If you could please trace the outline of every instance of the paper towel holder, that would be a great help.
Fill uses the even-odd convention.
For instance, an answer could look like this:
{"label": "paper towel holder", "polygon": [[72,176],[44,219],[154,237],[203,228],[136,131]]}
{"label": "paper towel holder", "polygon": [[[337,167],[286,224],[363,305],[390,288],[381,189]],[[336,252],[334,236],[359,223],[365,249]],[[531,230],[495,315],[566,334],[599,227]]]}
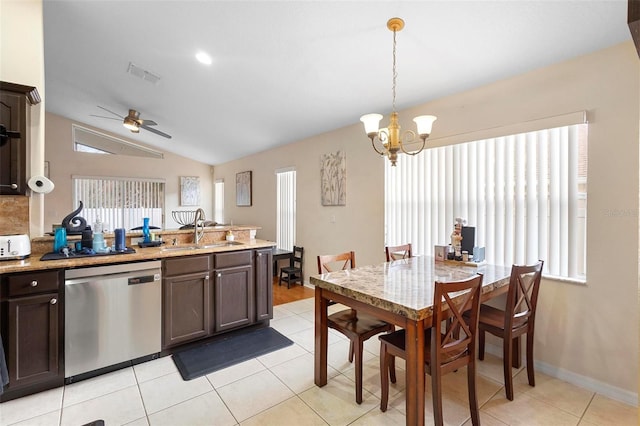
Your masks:
{"label": "paper towel holder", "polygon": [[54,189],[55,185],[51,180],[44,176],[37,175],[30,178],[27,183],[30,189],[35,192],[38,193],[48,194]]}

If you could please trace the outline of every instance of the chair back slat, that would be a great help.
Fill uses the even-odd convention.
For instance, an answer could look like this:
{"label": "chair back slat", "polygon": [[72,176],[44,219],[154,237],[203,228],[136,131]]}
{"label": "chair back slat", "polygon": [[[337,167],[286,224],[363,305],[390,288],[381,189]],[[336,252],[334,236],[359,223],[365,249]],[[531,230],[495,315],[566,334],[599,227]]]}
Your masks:
{"label": "chair back slat", "polygon": [[542,271],[544,261],[540,260],[536,264],[530,265],[513,265],[511,273],[506,305],[505,310],[505,329],[518,328],[528,326],[529,322],[533,324],[535,314]]}
{"label": "chair back slat", "polygon": [[334,272],[332,271],[351,269],[356,267],[355,262],[355,251],[347,252],[335,255],[318,255],[317,259],[318,267],[318,273],[323,274],[321,273]]}
{"label": "chair back slat", "polygon": [[[445,372],[453,370],[467,363],[469,357],[475,356],[475,346],[476,332],[478,325],[480,298],[483,275],[479,274],[466,280],[451,282],[444,282],[436,281],[435,286],[432,322],[431,345],[431,372],[435,368],[440,368]],[[441,332],[443,321],[449,318],[452,320],[444,322],[446,331]],[[470,311],[469,317],[462,316],[465,311]]]}
{"label": "chair back slat", "polygon": [[395,246],[385,246],[386,261],[389,262],[395,260],[404,259],[412,257],[412,248],[411,243]]}
{"label": "chair back slat", "polygon": [[304,247],[294,246],[293,249],[293,254],[290,259],[290,267],[302,269],[303,260],[304,254]]}

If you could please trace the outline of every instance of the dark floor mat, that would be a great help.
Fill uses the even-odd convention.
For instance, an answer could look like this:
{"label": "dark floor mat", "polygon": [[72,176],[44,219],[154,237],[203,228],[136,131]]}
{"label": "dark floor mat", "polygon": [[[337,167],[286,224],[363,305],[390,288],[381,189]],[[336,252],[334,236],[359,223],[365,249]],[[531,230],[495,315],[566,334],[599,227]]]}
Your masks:
{"label": "dark floor mat", "polygon": [[173,354],[173,360],[184,380],[190,380],[250,359],[292,345],[292,341],[270,327],[266,327],[237,334],[233,334],[195,348]]}

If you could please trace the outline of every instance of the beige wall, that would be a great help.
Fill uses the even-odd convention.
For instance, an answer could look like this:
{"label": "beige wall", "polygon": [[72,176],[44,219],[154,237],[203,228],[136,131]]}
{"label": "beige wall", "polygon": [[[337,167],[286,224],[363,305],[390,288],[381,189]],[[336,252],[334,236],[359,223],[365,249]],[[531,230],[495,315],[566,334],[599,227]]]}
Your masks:
{"label": "beige wall", "polygon": [[[44,55],[42,4],[42,0],[0,0],[0,80],[15,83],[36,87],[43,102],[29,108],[27,134],[27,180],[30,176],[43,173],[44,165],[45,90]],[[29,225],[30,235],[39,235],[43,225],[42,221],[43,211],[43,194],[35,194],[30,197],[30,217],[24,219]]]}
{"label": "beige wall", "polygon": [[[438,116],[432,135],[433,139],[582,110],[588,110],[589,134],[587,263],[588,283],[581,285],[545,280],[541,291],[536,334],[535,355],[540,367],[549,373],[597,390],[627,402],[637,403],[638,349],[638,288],[638,173],[639,60],[632,43],[628,42],[596,53],[422,105],[400,113],[402,128],[411,128],[409,119],[417,114],[432,113]],[[315,273],[315,257],[319,254],[355,250],[359,265],[383,261],[384,226],[383,160],[374,153],[354,115],[354,125],[215,167],[214,176],[226,181],[225,200],[226,216],[239,223],[254,223],[263,227],[260,238],[275,239],[275,169],[294,165],[297,171],[297,244],[305,247],[306,274]],[[324,207],[320,205],[320,155],[342,149],[347,153],[347,205],[343,207]],[[235,207],[235,172],[253,170],[254,203],[252,207]]]}
{"label": "beige wall", "polygon": [[[213,217],[212,205],[213,201],[211,170],[211,166],[169,153],[164,153],[164,159],[147,158],[119,155],[103,155],[73,151],[72,121],[58,115],[47,113],[45,160],[50,162],[50,178],[56,185],[54,191],[45,196],[45,213],[44,217],[45,231],[50,231],[52,223],[60,223],[64,217],[79,206],[72,206],[71,175],[144,178],[161,178],[166,180],[165,214],[166,229],[174,229],[180,226],[172,220],[171,210],[193,210],[198,207],[180,207],[180,176],[200,176],[201,207],[205,210],[207,219]],[[139,145],[143,144],[77,122],[86,128],[100,131]]]}

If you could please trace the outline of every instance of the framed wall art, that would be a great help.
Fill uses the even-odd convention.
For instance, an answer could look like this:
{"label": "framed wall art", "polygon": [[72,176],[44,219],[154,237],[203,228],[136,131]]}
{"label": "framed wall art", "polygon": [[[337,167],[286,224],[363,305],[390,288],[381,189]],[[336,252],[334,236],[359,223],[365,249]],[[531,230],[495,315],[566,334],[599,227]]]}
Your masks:
{"label": "framed wall art", "polygon": [[200,206],[200,186],[199,177],[195,177],[182,176],[180,179],[180,206]]}
{"label": "framed wall art", "polygon": [[342,150],[337,152],[323,155],[321,158],[321,201],[323,206],[342,206],[346,205],[346,155]]}
{"label": "framed wall art", "polygon": [[252,171],[244,171],[236,174],[236,206],[252,206]]}

